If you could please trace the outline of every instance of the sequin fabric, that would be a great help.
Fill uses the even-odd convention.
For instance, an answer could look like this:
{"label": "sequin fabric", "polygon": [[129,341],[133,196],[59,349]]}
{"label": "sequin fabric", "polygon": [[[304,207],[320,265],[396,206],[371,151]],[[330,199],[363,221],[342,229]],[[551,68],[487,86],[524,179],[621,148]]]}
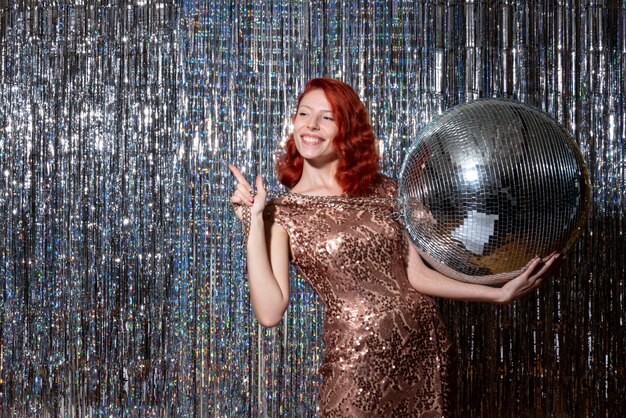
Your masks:
{"label": "sequin fabric", "polygon": [[283,226],[289,234],[293,262],[320,296],[325,306],[324,337],[325,360],[320,369],[323,379],[320,395],[320,417],[431,417],[447,415],[448,399],[451,391],[452,371],[450,358],[451,346],[437,308],[430,298],[419,293],[409,284],[406,268],[407,240],[403,226],[393,218],[397,181],[382,176],[372,189],[370,199],[341,196],[319,197],[291,193],[273,200],[267,204],[265,217]]}

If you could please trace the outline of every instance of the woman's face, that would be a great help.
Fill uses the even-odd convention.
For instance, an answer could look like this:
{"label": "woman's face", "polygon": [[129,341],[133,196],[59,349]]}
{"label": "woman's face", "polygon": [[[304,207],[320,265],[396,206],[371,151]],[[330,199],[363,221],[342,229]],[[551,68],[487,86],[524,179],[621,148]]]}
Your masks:
{"label": "woman's face", "polygon": [[333,145],[333,140],[337,134],[338,128],[333,116],[330,105],[323,90],[321,89],[314,89],[305,94],[302,98],[296,113],[293,118],[294,138],[296,147],[300,155],[306,160],[320,164],[331,162],[337,159],[337,155]]}

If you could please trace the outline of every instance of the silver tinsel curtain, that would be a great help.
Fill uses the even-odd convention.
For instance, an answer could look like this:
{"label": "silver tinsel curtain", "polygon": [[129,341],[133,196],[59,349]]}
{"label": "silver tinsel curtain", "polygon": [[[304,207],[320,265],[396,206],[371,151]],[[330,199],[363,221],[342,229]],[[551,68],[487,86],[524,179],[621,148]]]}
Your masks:
{"label": "silver tinsel curtain", "polygon": [[579,143],[593,178],[593,204],[585,233],[556,276],[535,294],[507,307],[441,301],[442,311],[457,346],[459,362],[458,416],[623,416],[626,411],[626,253],[625,234],[626,4],[617,0],[536,0],[310,1],[140,0],[0,1],[0,410],[2,416],[315,416],[319,378],[315,371],[321,360],[321,306],[309,287],[294,272],[292,301],[283,325],[268,331],[257,326],[249,306],[239,225],[227,202],[234,184],[225,164],[238,163],[250,175],[263,173],[271,189],[280,190],[273,171],[275,154],[287,133],[296,95],[311,76],[342,78],[357,89],[370,111],[380,142],[385,173],[396,176],[405,152],[418,130],[436,114],[454,105],[480,97],[510,97],[541,108],[562,123]]}

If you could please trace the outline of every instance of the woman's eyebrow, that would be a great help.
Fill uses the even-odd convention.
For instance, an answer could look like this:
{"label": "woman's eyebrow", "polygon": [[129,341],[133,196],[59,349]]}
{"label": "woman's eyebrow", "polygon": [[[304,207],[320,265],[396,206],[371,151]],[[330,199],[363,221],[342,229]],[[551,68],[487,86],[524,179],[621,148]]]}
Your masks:
{"label": "woman's eyebrow", "polygon": [[[300,105],[299,108],[306,108],[312,110],[313,110],[313,108],[307,105]],[[332,113],[332,110],[326,109],[320,109],[320,111],[324,112],[328,112]]]}

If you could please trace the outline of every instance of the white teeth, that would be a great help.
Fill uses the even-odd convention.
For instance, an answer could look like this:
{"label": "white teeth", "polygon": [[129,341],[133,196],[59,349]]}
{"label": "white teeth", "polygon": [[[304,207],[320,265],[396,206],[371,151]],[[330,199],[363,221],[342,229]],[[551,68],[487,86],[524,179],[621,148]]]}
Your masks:
{"label": "white teeth", "polygon": [[302,136],[302,140],[307,143],[315,144],[323,142],[324,141],[320,138],[307,136]]}

